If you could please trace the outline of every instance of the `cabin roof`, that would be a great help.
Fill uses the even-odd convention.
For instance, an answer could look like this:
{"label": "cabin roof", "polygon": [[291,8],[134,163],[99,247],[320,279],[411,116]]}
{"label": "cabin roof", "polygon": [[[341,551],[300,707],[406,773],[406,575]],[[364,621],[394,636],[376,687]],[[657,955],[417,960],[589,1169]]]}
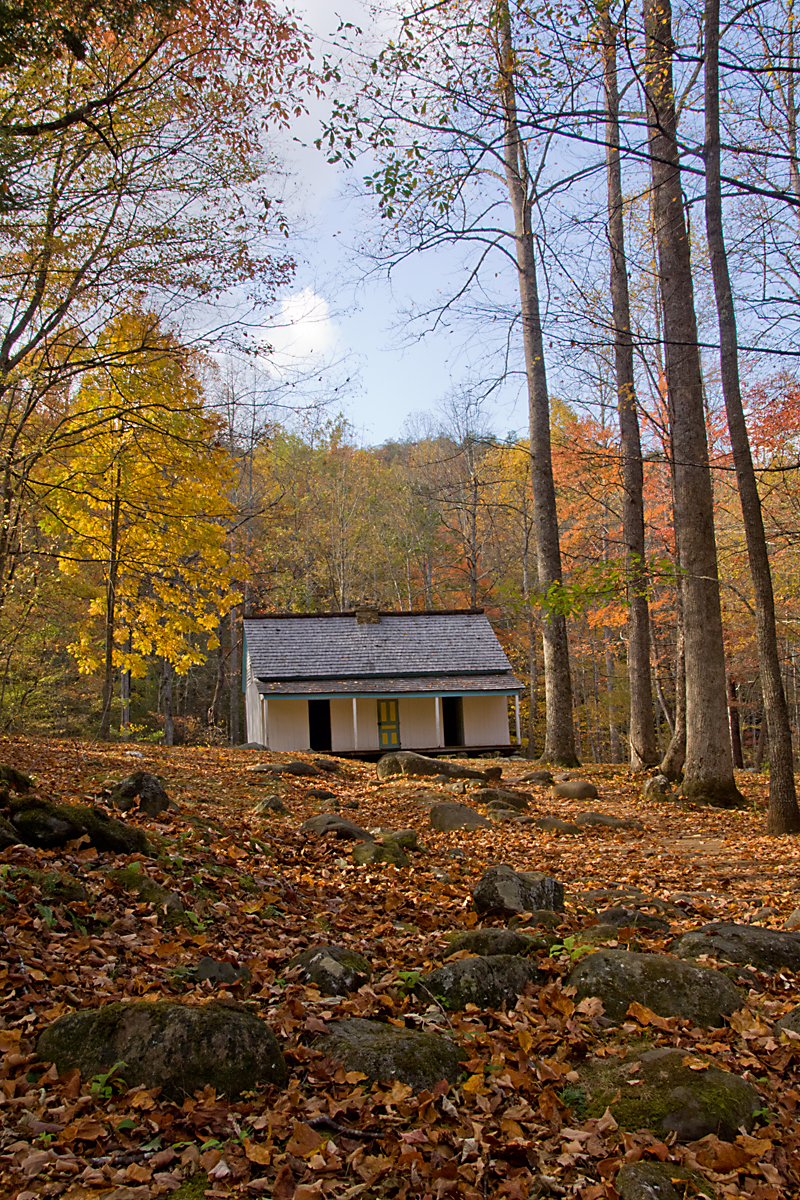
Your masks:
{"label": "cabin roof", "polygon": [[399,613],[381,612],[379,624],[358,623],[355,613],[308,615],[279,614],[244,620],[246,648],[259,691],[267,695],[324,695],[421,693],[510,692],[521,690],[508,659],[482,610],[451,612]]}

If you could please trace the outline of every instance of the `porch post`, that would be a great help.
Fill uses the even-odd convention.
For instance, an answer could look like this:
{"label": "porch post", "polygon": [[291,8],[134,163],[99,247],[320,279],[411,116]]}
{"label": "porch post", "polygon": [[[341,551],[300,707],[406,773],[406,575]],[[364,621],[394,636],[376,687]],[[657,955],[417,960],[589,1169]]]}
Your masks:
{"label": "porch post", "polygon": [[435,745],[438,747],[442,745],[441,734],[441,699],[438,695],[434,697],[435,713]]}
{"label": "porch post", "polygon": [[520,727],[520,710],[519,693],[515,693],[515,713],[516,735],[516,741],[518,746],[521,746]]}
{"label": "porch post", "polygon": [[262,736],[261,740],[265,746],[269,747],[268,713],[268,699],[266,696],[262,696]]}
{"label": "porch post", "polygon": [[358,729],[357,706],[357,698],[353,695],[352,702],[353,736],[353,743],[354,741],[353,749],[358,751]]}

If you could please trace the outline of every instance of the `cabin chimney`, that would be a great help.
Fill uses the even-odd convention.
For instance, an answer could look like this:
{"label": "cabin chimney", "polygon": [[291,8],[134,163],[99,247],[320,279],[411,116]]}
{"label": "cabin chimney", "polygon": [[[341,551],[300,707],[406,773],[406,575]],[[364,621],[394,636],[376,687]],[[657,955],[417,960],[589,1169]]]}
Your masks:
{"label": "cabin chimney", "polygon": [[355,606],[355,612],[356,620],[359,625],[376,625],[380,623],[380,612],[376,604],[372,603],[362,603]]}

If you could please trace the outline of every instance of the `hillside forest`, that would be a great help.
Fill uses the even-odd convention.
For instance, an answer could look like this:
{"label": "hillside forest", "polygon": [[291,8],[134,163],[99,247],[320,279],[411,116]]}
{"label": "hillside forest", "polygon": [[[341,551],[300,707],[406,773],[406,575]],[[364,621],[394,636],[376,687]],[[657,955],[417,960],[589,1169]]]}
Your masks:
{"label": "hillside forest", "polygon": [[[800,395],[796,373],[798,157],[792,0],[731,11],[646,0],[642,13],[625,5],[535,6],[509,1],[401,5],[364,30],[345,23],[322,53],[296,19],[263,0],[190,4],[109,0],[80,8],[33,0],[19,20],[5,4],[0,12],[0,314],[0,438],[3,456],[0,539],[0,719],[6,731],[206,743],[241,742],[241,617],[258,611],[342,611],[367,598],[388,609],[485,608],[521,680],[524,753],[551,762],[627,762],[684,778],[684,793],[725,806],[738,802],[733,767],[769,768],[774,831],[799,829],[791,744],[800,731],[797,628]],[[274,311],[299,269],[282,168],[269,136],[323,103],[318,152],[342,167],[361,212],[363,237],[353,253],[366,274],[456,251],[459,263],[408,317],[409,332],[446,320],[474,349],[464,379],[384,445],[362,445],[342,413],[339,381],[323,370],[315,384],[277,368],[245,313]],[[492,398],[516,391],[527,399],[529,429],[499,430]]]}

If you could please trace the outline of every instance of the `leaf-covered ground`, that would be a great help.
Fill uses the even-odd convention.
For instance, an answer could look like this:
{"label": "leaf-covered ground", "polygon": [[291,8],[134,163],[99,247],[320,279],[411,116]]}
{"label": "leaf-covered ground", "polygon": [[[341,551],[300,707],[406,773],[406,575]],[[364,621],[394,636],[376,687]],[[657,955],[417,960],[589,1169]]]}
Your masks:
{"label": "leaf-covered ground", "polygon": [[[373,765],[340,761],[341,774],[254,787],[251,765],[295,756],[218,749],[84,746],[60,741],[0,740],[0,760],[33,775],[38,794],[65,802],[103,802],[104,789],[137,768],[157,773],[180,808],[159,821],[140,820],[158,855],[153,859],[117,858],[82,844],[52,852],[15,847],[0,854],[0,1052],[0,1195],[18,1200],[63,1196],[70,1200],[261,1196],[284,1200],[416,1197],[614,1197],[618,1166],[642,1158],[683,1163],[706,1179],[706,1194],[778,1200],[800,1194],[799,1042],[773,1037],[773,1021],[800,1001],[795,976],[751,973],[747,1007],[712,1033],[677,1019],[653,1021],[645,1008],[620,1027],[606,1023],[593,1000],[576,1005],[566,984],[572,943],[540,961],[550,980],[521,998],[513,1011],[448,1013],[408,994],[415,973],[440,965],[447,952],[446,935],[476,924],[470,892],[488,864],[504,862],[518,869],[543,870],[562,881],[568,894],[560,942],[592,924],[605,892],[634,887],[658,901],[676,933],[719,918],[780,927],[796,906],[800,846],[795,839],[764,837],[765,779],[745,772],[739,783],[752,808],[732,813],[642,802],[640,782],[621,767],[584,770],[601,791],[592,809],[643,820],[644,831],[588,828],[575,838],[507,824],[471,833],[434,833],[411,781],[378,783]],[[115,1079],[59,1077],[34,1054],[37,1034],[62,1013],[115,1000],[169,998],[200,1005],[212,997],[243,1005],[266,1020],[278,1036],[291,1071],[289,1086],[231,1103],[209,1089],[176,1105]],[[585,1120],[574,1068],[587,1053],[623,1056],[641,1038],[702,1053],[756,1084],[765,1103],[758,1127],[729,1144],[711,1137],[687,1147],[621,1131],[610,1117]],[[331,1020],[349,1014],[452,1035],[469,1050],[468,1072],[460,1085],[414,1096],[406,1085],[376,1086],[318,1055],[312,1044]],[[408,868],[351,865],[351,843],[300,834],[301,821],[332,806],[308,794],[321,785],[335,793],[345,815],[370,830],[416,828],[425,847]],[[332,941],[359,951],[372,963],[373,982],[343,1001],[304,985],[288,964],[302,948]],[[125,888],[108,868],[133,866],[182,898],[187,912],[177,920]],[[251,980],[228,987],[193,980],[192,968],[205,955],[249,968]],[[537,812],[569,818],[585,807],[525,785],[535,796]],[[265,792],[280,792],[290,816],[255,816],[252,809]],[[663,951],[669,939],[626,930],[620,942]],[[505,781],[525,772],[504,764]],[[78,886],[53,885],[53,872]]]}

